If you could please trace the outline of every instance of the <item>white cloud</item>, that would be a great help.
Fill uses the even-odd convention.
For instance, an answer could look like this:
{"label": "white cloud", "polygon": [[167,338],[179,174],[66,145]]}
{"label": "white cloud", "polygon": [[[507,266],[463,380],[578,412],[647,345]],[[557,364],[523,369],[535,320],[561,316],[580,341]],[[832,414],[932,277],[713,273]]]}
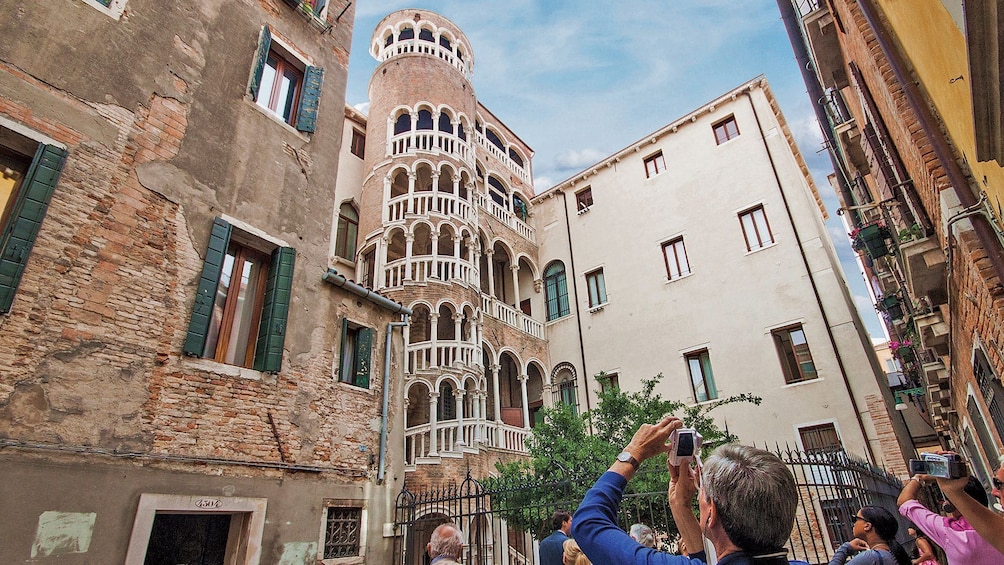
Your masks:
{"label": "white cloud", "polygon": [[553,186],[555,182],[551,177],[547,176],[538,176],[533,179],[534,191],[535,194],[539,194],[545,191]]}
{"label": "white cloud", "polygon": [[556,164],[560,167],[570,169],[582,169],[594,164],[608,155],[608,153],[597,149],[589,148],[578,150],[567,150],[559,154],[555,159]]}
{"label": "white cloud", "polygon": [[370,106],[370,102],[364,102],[353,105],[353,108],[364,115],[368,115],[369,110]]}

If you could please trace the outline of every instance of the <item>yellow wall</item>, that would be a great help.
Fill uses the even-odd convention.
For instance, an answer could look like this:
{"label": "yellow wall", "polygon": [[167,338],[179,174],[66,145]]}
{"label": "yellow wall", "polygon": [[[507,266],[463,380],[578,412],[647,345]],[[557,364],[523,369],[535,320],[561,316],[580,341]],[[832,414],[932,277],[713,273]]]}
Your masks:
{"label": "yellow wall", "polygon": [[968,63],[965,38],[940,0],[877,0],[903,50],[918,74],[924,88],[933,101],[956,147],[964,156],[981,188],[987,193],[1000,219],[1004,208],[1004,170],[996,161],[978,162],[975,157],[975,143]]}

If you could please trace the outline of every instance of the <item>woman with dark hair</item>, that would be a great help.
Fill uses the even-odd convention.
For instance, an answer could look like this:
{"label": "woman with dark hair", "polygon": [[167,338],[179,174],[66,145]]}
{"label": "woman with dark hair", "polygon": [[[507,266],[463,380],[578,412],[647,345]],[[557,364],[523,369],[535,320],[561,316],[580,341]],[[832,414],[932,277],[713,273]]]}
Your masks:
{"label": "woman with dark hair", "polygon": [[916,527],[911,525],[908,529],[908,533],[914,541],[914,550],[911,555],[913,565],[939,565],[931,543],[927,538],[923,532],[919,531]]}
{"label": "woman with dark hair", "polygon": [[853,529],[854,539],[841,545],[828,565],[880,565],[911,565],[911,561],[906,552],[895,539],[899,525],[895,516],[884,508],[873,506],[865,506],[853,517]]}

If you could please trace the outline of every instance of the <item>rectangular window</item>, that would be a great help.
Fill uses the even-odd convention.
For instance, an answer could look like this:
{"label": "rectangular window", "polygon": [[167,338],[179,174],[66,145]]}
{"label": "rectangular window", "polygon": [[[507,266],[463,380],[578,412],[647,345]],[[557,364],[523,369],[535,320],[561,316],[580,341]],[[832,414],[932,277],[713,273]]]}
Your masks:
{"label": "rectangular window", "polygon": [[646,172],[646,177],[649,178],[667,169],[666,166],[663,154],[660,150],[659,152],[644,159],[644,161]]}
{"label": "rectangular window", "polygon": [[365,135],[353,127],[350,150],[352,154],[360,158],[364,158],[365,146]]}
{"label": "rectangular window", "polygon": [[734,116],[729,116],[729,117],[713,125],[713,129],[717,144],[720,145],[723,143],[739,136],[739,131]]}
{"label": "rectangular window", "polygon": [[323,69],[308,65],[294,56],[278,42],[273,40],[269,26],[265,25],[262,30],[248,91],[257,105],[301,131],[314,133],[323,74]]}
{"label": "rectangular window", "polygon": [[586,278],[589,295],[589,307],[596,307],[605,304],[607,301],[603,269],[602,268],[586,274]]}
{"label": "rectangular window", "polygon": [[798,429],[803,449],[808,454],[816,454],[837,452],[843,450],[843,448],[838,434],[833,423],[828,423],[819,425],[804,427]]}
{"label": "rectangular window", "polygon": [[15,294],[53,194],[67,155],[67,150],[54,146],[42,144],[9,130],[0,128],[4,145],[0,145],[0,313],[10,312]]}
{"label": "rectangular window", "polygon": [[343,318],[342,325],[339,372],[339,381],[363,388],[369,388],[371,353],[374,333],[372,329],[351,323],[347,318]]}
{"label": "rectangular window", "polygon": [[601,390],[604,392],[608,392],[620,389],[619,384],[619,379],[617,373],[605,373],[600,381],[601,385]]}
{"label": "rectangular window", "polygon": [[[1004,439],[1004,388],[994,373],[986,356],[982,350],[976,349],[974,356],[974,363],[973,372],[982,395],[991,417],[991,421],[999,436]],[[992,458],[993,452],[988,452],[988,457]]]}
{"label": "rectangular window", "polygon": [[773,331],[772,335],[779,355],[786,382],[787,384],[805,381],[817,378],[817,374],[802,326],[798,325]]}
{"label": "rectangular window", "polygon": [[[280,369],[292,283],[295,252],[293,248],[275,246],[235,228],[228,222],[218,217],[214,222],[183,351],[188,355],[214,359],[218,362],[252,368],[259,371],[276,372]],[[263,250],[271,246],[275,248],[270,253]]]}
{"label": "rectangular window", "polygon": [[773,244],[774,240],[762,206],[758,206],[739,214],[739,217],[746,245],[748,251],[754,251]]}
{"label": "rectangular window", "polygon": [[362,508],[328,507],[325,523],[325,532],[323,558],[330,559],[359,556],[361,545],[361,530]]}
{"label": "rectangular window", "polygon": [[710,360],[709,354],[707,350],[696,351],[685,355],[691,379],[692,389],[694,396],[696,402],[702,402],[718,398],[718,392],[715,385]]}
{"label": "rectangular window", "polygon": [[577,207],[577,211],[581,212],[586,210],[593,205],[593,198],[591,192],[591,187],[587,187],[575,193]]}
{"label": "rectangular window", "polygon": [[667,277],[672,280],[691,273],[683,238],[681,237],[665,243],[662,246],[667,273]]}

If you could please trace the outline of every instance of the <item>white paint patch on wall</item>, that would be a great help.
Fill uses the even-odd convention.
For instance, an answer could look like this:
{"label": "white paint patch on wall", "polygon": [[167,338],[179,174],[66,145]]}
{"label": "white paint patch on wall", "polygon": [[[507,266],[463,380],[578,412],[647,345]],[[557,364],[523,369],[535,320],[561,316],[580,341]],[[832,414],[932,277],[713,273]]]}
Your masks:
{"label": "white paint patch on wall", "polygon": [[96,513],[81,513],[50,511],[45,511],[39,517],[34,541],[31,551],[31,558],[55,556],[67,554],[85,553],[88,551],[96,518]]}
{"label": "white paint patch on wall", "polygon": [[283,544],[283,552],[277,565],[305,565],[315,563],[317,556],[317,542],[292,542]]}

